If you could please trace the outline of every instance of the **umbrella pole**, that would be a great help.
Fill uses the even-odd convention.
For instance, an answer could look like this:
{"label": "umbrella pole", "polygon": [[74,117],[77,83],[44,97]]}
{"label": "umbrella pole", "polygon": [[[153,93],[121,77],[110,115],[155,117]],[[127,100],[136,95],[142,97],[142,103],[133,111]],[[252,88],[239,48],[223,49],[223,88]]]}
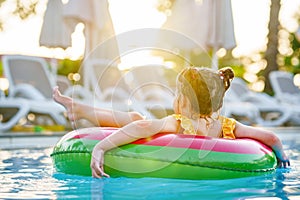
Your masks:
{"label": "umbrella pole", "polygon": [[50,49],[52,55],[51,55],[49,63],[50,63],[50,69],[49,69],[52,76],[50,78],[52,79],[53,83],[56,83],[57,77],[58,61],[56,57],[55,59],[55,49],[51,48],[50,47],[51,51]]}
{"label": "umbrella pole", "polygon": [[216,52],[217,52],[216,48],[213,48],[212,56],[211,67],[212,69],[217,70],[218,70],[218,57]]}

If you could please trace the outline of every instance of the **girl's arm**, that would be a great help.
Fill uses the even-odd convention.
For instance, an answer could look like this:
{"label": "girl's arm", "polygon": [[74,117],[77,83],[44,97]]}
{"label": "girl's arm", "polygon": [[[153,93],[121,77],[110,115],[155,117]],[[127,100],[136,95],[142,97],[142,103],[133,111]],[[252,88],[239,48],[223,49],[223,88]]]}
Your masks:
{"label": "girl's arm", "polygon": [[238,122],[236,124],[235,132],[235,136],[238,138],[251,138],[259,141],[272,148],[275,153],[277,158],[278,158],[278,163],[279,167],[285,167],[290,166],[290,162],[288,158],[283,150],[283,148],[282,144],[280,140],[273,132],[266,130],[254,127],[244,125]]}
{"label": "girl's arm", "polygon": [[141,120],[133,122],[123,127],[114,133],[104,139],[97,144],[94,148],[92,154],[91,164],[92,176],[98,178],[104,176],[109,177],[109,175],[104,172],[103,163],[104,165],[104,153],[109,150],[119,146],[127,144],[141,138],[146,138],[156,134],[160,132],[176,132],[176,127],[177,121],[171,116],[162,119],[150,120]]}

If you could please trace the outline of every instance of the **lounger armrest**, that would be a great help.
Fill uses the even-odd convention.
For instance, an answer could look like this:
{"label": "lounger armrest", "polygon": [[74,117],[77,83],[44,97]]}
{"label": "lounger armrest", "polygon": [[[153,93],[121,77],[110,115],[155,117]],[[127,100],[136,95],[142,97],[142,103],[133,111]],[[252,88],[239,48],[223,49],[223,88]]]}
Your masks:
{"label": "lounger armrest", "polygon": [[[6,131],[10,129],[15,125],[17,124],[19,120],[27,115],[29,111],[29,106],[26,101],[25,101],[21,99],[12,98],[14,99],[7,98],[6,99],[2,99],[0,103],[0,108],[17,108],[18,110],[8,121],[4,122],[0,121],[0,131]],[[5,115],[5,113],[1,113],[4,115]]]}
{"label": "lounger armrest", "polygon": [[37,100],[44,100],[46,99],[40,91],[31,85],[30,84],[26,84],[22,83],[24,84],[19,84],[15,86],[13,92],[10,94],[8,95],[11,97],[20,97],[28,99]]}

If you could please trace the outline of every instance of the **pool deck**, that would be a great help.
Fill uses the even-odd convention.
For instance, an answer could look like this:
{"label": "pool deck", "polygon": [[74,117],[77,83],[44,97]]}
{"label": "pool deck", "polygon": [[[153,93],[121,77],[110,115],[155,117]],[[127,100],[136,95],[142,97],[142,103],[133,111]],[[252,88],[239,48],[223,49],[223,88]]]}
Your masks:
{"label": "pool deck", "polygon": [[[55,145],[56,143],[67,131],[55,132],[15,132],[9,131],[7,132],[0,132],[0,150],[2,149],[6,149],[29,148],[40,148],[51,147]],[[295,138],[295,134],[300,134],[300,126],[296,126],[298,127],[276,127],[272,128],[268,127],[263,127],[266,129],[271,130],[277,134],[280,138],[283,137],[287,139],[287,137]]]}
{"label": "pool deck", "polygon": [[5,133],[0,132],[0,149],[7,149],[28,148],[39,148],[50,147],[54,145],[66,132],[65,131],[61,132],[37,132],[39,133],[33,132],[12,132],[8,131],[10,132],[3,132]]}

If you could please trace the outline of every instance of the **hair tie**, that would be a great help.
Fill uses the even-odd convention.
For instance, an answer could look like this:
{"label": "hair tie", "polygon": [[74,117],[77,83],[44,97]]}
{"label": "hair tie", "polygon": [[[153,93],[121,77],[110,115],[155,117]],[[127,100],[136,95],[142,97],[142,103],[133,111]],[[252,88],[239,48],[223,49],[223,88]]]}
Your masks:
{"label": "hair tie", "polygon": [[223,71],[219,71],[219,75],[222,80],[224,80],[224,75]]}
{"label": "hair tie", "polygon": [[222,71],[219,71],[219,75],[220,77],[223,81],[225,89],[226,90],[229,88],[230,84],[230,78],[228,78],[224,72],[225,71],[220,70]]}

